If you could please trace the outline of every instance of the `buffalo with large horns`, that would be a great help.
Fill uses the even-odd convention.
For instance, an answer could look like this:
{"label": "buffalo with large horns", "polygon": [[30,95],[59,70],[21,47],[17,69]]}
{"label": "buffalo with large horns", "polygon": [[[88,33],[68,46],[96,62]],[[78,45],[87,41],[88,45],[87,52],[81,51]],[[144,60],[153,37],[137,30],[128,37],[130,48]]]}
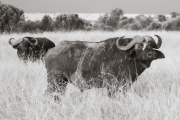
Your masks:
{"label": "buffalo with large horns", "polygon": [[29,60],[33,61],[40,60],[46,53],[49,49],[55,47],[55,44],[50,40],[44,37],[45,38],[37,37],[38,38],[30,37],[24,37],[14,42],[11,41],[15,38],[10,38],[9,40],[9,44],[15,49],[17,49],[17,54],[19,58],[25,61]]}
{"label": "buffalo with large horns", "polygon": [[[152,61],[158,59],[165,58],[164,54],[161,51],[155,50],[160,48],[162,43],[161,36],[155,35],[158,39],[157,44],[151,36],[138,36],[138,35],[133,38],[126,38],[122,37],[116,38],[111,38],[103,41],[97,42],[73,41],[63,41],[56,47],[52,49],[46,54],[45,59],[45,63],[47,71],[48,85],[46,92],[46,94],[57,92],[64,92],[65,89],[68,82],[70,82],[75,85],[79,87],[81,91],[88,89],[92,87],[96,87],[98,88],[107,86],[109,95],[111,96],[111,89],[117,90],[119,86],[124,85],[129,82],[133,83],[136,79],[143,71],[149,67]],[[117,87],[112,87],[114,85]]]}

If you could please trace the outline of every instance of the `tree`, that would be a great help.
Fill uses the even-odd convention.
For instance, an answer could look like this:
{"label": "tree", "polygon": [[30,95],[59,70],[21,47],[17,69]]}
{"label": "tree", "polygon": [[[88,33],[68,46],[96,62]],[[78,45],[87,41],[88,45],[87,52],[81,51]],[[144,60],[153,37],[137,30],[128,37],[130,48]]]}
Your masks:
{"label": "tree", "polygon": [[145,29],[153,22],[153,19],[151,17],[147,17],[144,15],[140,15],[136,16],[136,24],[137,22],[140,23],[142,28]]}
{"label": "tree", "polygon": [[166,16],[164,15],[158,15],[157,19],[158,17],[158,21],[163,22],[167,21],[166,20]]}
{"label": "tree", "polygon": [[66,19],[68,30],[74,30],[78,29],[79,25],[78,27],[79,18],[77,14],[69,14],[68,16],[67,14],[67,19]]}
{"label": "tree", "polygon": [[111,11],[111,16],[114,16],[115,17],[117,21],[121,18],[119,17],[123,17],[123,10],[119,9],[120,8],[116,8]]}
{"label": "tree", "polygon": [[136,22],[134,18],[128,18],[124,19],[121,19],[118,24],[118,28],[121,29],[129,29],[130,24],[132,24]]}
{"label": "tree", "polygon": [[41,31],[40,27],[41,29],[41,21],[33,21],[29,20],[25,22],[23,27],[22,28],[22,32],[36,32],[37,30]]}
{"label": "tree", "polygon": [[97,23],[100,23],[107,24],[108,14],[103,14],[105,15],[100,16],[97,21]]}
{"label": "tree", "polygon": [[113,27],[113,28],[117,28],[118,23],[121,17],[122,19],[123,15],[123,10],[119,9],[120,8],[116,8],[112,10],[110,15],[107,21],[107,25]]}
{"label": "tree", "polygon": [[55,20],[53,24],[53,28],[56,30],[63,30],[67,31],[76,30],[81,30],[85,28],[85,25],[91,24],[89,22],[84,20],[80,18],[79,18],[77,14],[60,14],[62,15],[58,15]]}
{"label": "tree", "polygon": [[162,30],[162,23],[161,23],[157,21],[153,21],[147,28],[147,30]]}
{"label": "tree", "polygon": [[49,15],[45,15],[41,21],[41,28],[40,26],[41,30],[46,31],[52,31],[53,28],[52,27],[53,21],[51,17]]}
{"label": "tree", "polygon": [[179,13],[175,12],[171,12],[170,15],[171,13],[171,18],[175,18],[180,15]]}
{"label": "tree", "polygon": [[17,25],[20,21],[24,21],[25,20],[24,17],[24,11],[17,8],[11,5],[1,4],[0,5],[0,24],[1,22],[0,26],[1,32],[6,32],[11,33],[9,32],[16,31],[17,29]]}

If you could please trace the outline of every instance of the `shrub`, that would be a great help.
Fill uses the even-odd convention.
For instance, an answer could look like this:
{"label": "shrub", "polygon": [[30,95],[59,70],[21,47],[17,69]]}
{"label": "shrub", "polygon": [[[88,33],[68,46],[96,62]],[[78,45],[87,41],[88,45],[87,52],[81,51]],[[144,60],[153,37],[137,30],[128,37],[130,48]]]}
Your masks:
{"label": "shrub", "polygon": [[130,24],[135,22],[135,19],[133,18],[128,18],[127,20],[127,24],[128,22]]}
{"label": "shrub", "polygon": [[119,9],[120,8],[116,8],[112,10],[110,14],[111,15],[106,14],[102,16],[99,17],[97,21],[96,21],[94,26],[95,26],[96,29],[99,29],[104,30],[105,25],[107,27],[108,26],[115,29],[118,27],[118,23],[121,17],[123,17],[123,10]]}
{"label": "shrub", "polygon": [[119,21],[118,25],[118,29],[123,29],[125,25],[129,24],[128,23],[127,20],[122,20],[120,21]]}
{"label": "shrub", "polygon": [[111,16],[110,17],[109,16],[107,20],[107,24],[105,24],[105,25],[115,28],[117,27],[117,24],[118,22],[115,16]]}
{"label": "shrub", "polygon": [[90,31],[94,30],[94,27],[90,26],[87,26],[87,28],[86,26],[84,30],[86,31]]}
{"label": "shrub", "polygon": [[53,29],[53,25],[52,27],[53,22],[52,18],[48,15],[47,15],[43,16],[43,17],[41,21],[40,28],[38,28],[44,31],[52,31]]}
{"label": "shrub", "polygon": [[180,29],[180,16],[164,23],[163,25],[163,29],[168,31],[172,30],[176,30],[179,31]]}
{"label": "shrub", "polygon": [[127,18],[125,19],[121,19],[118,24],[118,28],[121,29],[129,29],[129,25],[133,23],[135,23],[135,19],[133,18]]}
{"label": "shrub", "polygon": [[107,25],[108,14],[107,14],[100,16],[96,22],[96,24],[98,24],[102,23]]}
{"label": "shrub", "polygon": [[162,30],[162,24],[161,23],[157,21],[153,21],[147,28],[147,30]]}
{"label": "shrub", "polygon": [[105,24],[103,23],[95,23],[94,25],[94,29],[97,30],[103,30],[105,26]]}
{"label": "shrub", "polygon": [[37,32],[35,31],[39,29],[40,31],[41,23],[40,21],[34,21],[36,22],[32,21],[29,20],[25,22],[23,28],[22,26],[22,30],[20,31],[25,32],[32,32],[30,33],[35,32]]}
{"label": "shrub", "polygon": [[62,15],[58,15],[55,20],[53,24],[53,28],[57,30],[67,30],[65,31],[69,30],[67,31],[76,30],[80,30],[85,29],[86,26],[93,25],[91,24],[90,23],[90,22],[81,18],[79,18],[77,14],[60,14]]}
{"label": "shrub", "polygon": [[153,19],[151,17],[147,17],[143,15],[139,15],[137,16],[136,17],[136,21],[140,23],[138,24],[141,24],[142,28],[145,29],[153,22]]}
{"label": "shrub", "polygon": [[106,31],[115,31],[115,29],[109,26],[104,26],[103,30]]}
{"label": "shrub", "polygon": [[171,18],[175,18],[180,15],[180,14],[176,12],[172,12],[170,13],[171,17]]}
{"label": "shrub", "polygon": [[131,30],[142,30],[143,28],[140,22],[136,22],[128,25],[130,31]]}
{"label": "shrub", "polygon": [[169,31],[174,30],[172,28],[172,24],[169,22],[165,22],[167,23],[163,23],[162,28],[167,31]]}
{"label": "shrub", "polygon": [[166,20],[166,16],[164,15],[158,15],[157,19],[158,17],[158,21],[163,22],[167,21]]}
{"label": "shrub", "polygon": [[107,26],[112,26],[110,27],[116,28],[121,17],[123,17],[123,10],[119,9],[120,8],[116,8],[112,10],[110,15],[107,20]]}

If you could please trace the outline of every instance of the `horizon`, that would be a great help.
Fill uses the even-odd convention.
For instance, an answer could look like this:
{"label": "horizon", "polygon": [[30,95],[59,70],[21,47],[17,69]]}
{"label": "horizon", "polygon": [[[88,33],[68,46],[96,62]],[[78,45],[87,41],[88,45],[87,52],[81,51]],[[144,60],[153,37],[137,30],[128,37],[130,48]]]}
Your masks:
{"label": "horizon", "polygon": [[[48,15],[53,19],[60,14],[72,14],[70,13],[24,13],[25,15],[25,20],[31,20],[33,21],[40,20],[42,19],[44,15]],[[97,20],[100,16],[105,14],[107,13],[75,13],[78,14],[79,17],[90,21],[92,22]],[[133,17],[134,19],[137,15],[141,15],[141,14],[137,14],[133,13],[135,14],[124,14],[124,16],[129,17]],[[158,14],[143,14],[143,15],[147,16],[150,16],[155,19],[156,18]],[[170,17],[170,14],[163,14],[167,17]]]}

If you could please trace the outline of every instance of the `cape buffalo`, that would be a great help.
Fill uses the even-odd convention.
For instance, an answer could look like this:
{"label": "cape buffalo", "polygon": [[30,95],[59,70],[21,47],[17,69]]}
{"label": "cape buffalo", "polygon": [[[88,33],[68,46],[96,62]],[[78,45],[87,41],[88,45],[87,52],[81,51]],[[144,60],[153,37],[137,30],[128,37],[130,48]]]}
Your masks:
{"label": "cape buffalo", "polygon": [[[164,54],[156,49],[159,49],[162,43],[161,36],[155,35],[158,39],[157,45],[153,38],[149,36],[138,36],[138,35],[133,38],[126,38],[122,37],[116,38],[111,38],[103,41],[97,42],[73,41],[63,41],[56,47],[52,49],[46,54],[45,59],[45,63],[47,71],[48,84],[47,88],[46,93],[47,94],[55,92],[64,92],[65,89],[68,82],[70,82],[75,85],[79,87],[81,91],[88,88],[94,87],[98,87],[98,88],[106,86],[109,94],[111,96],[111,89],[117,90],[119,86],[124,85],[129,80],[133,83],[136,79],[146,68],[150,67],[151,62],[156,59],[165,58]],[[115,84],[115,88],[111,86]]]}
{"label": "cape buffalo", "polygon": [[12,43],[11,40],[15,38],[13,38],[9,39],[9,44],[15,49],[17,49],[17,54],[19,58],[25,61],[29,60],[34,61],[41,59],[47,51],[51,48],[55,47],[55,44],[51,41],[48,39],[44,37],[45,38],[37,37],[38,38],[30,37],[25,37],[23,38],[22,38]]}

